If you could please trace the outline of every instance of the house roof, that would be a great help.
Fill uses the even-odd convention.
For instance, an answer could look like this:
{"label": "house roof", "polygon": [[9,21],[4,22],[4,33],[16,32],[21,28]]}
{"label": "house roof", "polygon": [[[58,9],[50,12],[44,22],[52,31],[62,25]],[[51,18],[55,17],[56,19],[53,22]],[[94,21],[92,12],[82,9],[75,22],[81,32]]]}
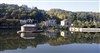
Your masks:
{"label": "house roof", "polygon": [[23,27],[36,27],[38,25],[34,24],[27,24],[23,25]]}

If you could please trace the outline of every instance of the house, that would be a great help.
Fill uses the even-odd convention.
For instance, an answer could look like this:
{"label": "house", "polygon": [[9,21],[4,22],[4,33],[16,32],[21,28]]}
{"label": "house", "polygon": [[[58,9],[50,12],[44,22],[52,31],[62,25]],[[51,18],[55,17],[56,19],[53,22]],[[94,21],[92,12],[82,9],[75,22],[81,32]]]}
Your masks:
{"label": "house", "polygon": [[34,20],[32,19],[21,19],[20,22],[21,25],[28,24],[32,24]]}
{"label": "house", "polygon": [[49,26],[53,27],[57,26],[56,20],[52,19],[50,20],[48,20],[44,22],[44,26],[50,27]]}
{"label": "house", "polygon": [[33,23],[34,20],[32,19],[27,19],[26,21],[28,24]]}
{"label": "house", "polygon": [[20,20],[20,24],[22,25],[27,23],[27,21],[25,20]]}
{"label": "house", "polygon": [[71,21],[69,19],[65,19],[61,21],[61,26],[64,27],[70,27],[71,25]]}

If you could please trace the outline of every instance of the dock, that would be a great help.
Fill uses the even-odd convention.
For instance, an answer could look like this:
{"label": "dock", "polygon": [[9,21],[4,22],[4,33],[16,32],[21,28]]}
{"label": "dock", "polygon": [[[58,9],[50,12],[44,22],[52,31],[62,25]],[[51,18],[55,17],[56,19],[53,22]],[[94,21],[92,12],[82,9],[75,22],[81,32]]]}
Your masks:
{"label": "dock", "polygon": [[69,31],[74,32],[100,32],[100,28],[79,28],[75,27],[71,27],[70,26]]}
{"label": "dock", "polygon": [[17,31],[17,33],[38,33],[45,32],[43,30],[39,30],[33,31],[23,31],[19,30],[21,31]]}

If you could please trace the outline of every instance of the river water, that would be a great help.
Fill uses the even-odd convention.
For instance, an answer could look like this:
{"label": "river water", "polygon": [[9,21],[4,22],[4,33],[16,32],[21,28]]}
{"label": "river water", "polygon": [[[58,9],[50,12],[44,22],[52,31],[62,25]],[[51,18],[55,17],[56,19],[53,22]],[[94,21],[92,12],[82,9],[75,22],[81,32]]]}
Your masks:
{"label": "river water", "polygon": [[18,31],[6,30],[1,30],[0,33],[0,53],[100,53],[100,33],[73,33],[66,31],[49,31],[48,33],[48,31],[41,33],[23,33],[17,34],[16,32]]}

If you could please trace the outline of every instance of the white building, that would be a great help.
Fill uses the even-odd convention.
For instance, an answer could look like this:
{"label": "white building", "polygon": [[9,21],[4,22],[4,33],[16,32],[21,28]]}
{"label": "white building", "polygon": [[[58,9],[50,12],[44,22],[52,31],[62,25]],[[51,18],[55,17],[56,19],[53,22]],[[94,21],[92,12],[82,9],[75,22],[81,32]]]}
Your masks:
{"label": "white building", "polygon": [[57,26],[56,20],[52,19],[50,20],[48,20],[44,22],[44,25],[48,27],[49,26],[53,27]]}
{"label": "white building", "polygon": [[26,19],[27,23],[31,23],[35,20],[31,19],[27,19],[27,21]]}
{"label": "white building", "polygon": [[27,23],[27,21],[25,20],[20,20],[20,24],[22,25]]}
{"label": "white building", "polygon": [[21,25],[25,24],[29,24],[33,23],[34,20],[32,19],[22,19],[24,20],[20,20],[20,24],[23,24]]}
{"label": "white building", "polygon": [[27,24],[22,26],[21,27],[21,31],[36,31],[38,29],[38,25],[36,24]]}
{"label": "white building", "polygon": [[71,25],[71,21],[67,19],[65,19],[61,21],[61,26],[70,27]]}

